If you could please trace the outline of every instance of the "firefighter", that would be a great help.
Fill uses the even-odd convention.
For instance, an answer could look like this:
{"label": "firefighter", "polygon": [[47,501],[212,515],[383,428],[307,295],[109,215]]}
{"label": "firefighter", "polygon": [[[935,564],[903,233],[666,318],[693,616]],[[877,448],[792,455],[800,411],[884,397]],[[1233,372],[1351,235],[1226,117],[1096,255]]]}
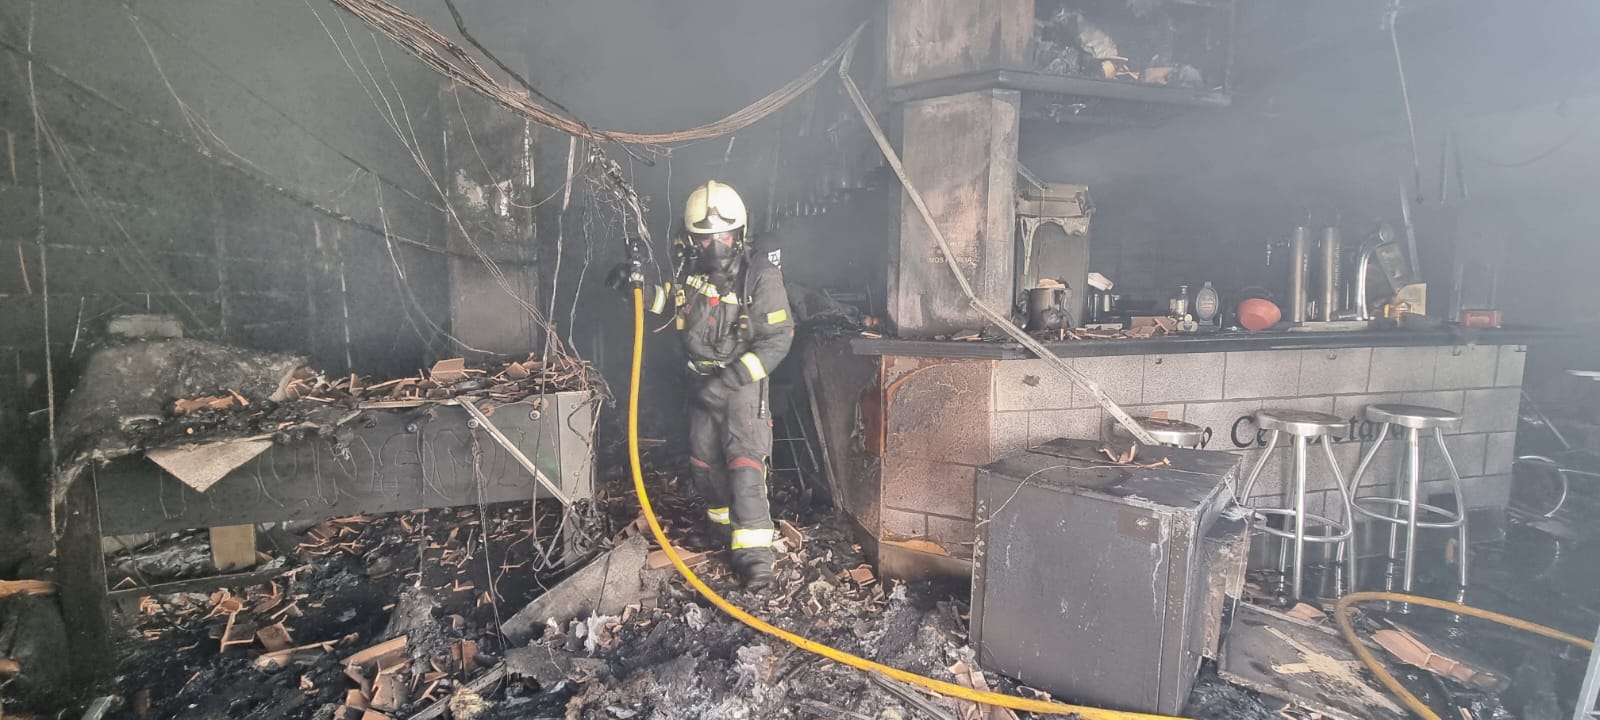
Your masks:
{"label": "firefighter", "polygon": [[[767,471],[772,439],[767,377],[789,352],[794,326],[780,269],[763,255],[751,251],[746,241],[747,213],[743,201],[732,187],[712,180],[694,190],[686,201],[683,232],[675,242],[685,267],[672,285],[644,287],[647,310],[658,315],[673,312],[687,358],[691,474],[715,536],[727,539],[733,565],[748,590],[759,591],[772,586],[774,528],[767,497]],[[608,280],[617,288],[627,281],[627,266],[618,266]]]}

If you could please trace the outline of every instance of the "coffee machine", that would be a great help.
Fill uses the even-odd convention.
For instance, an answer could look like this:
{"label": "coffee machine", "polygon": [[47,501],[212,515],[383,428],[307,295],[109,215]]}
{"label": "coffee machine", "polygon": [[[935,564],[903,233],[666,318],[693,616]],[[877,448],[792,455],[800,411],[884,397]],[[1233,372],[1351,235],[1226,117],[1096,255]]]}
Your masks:
{"label": "coffee machine", "polygon": [[1014,274],[1015,284],[1013,295],[1021,302],[1044,281],[1058,281],[1065,285],[1063,307],[1070,323],[1083,323],[1087,313],[1089,258],[1089,226],[1093,208],[1086,185],[1043,182],[1019,165],[1021,170],[1016,212],[1018,224]]}

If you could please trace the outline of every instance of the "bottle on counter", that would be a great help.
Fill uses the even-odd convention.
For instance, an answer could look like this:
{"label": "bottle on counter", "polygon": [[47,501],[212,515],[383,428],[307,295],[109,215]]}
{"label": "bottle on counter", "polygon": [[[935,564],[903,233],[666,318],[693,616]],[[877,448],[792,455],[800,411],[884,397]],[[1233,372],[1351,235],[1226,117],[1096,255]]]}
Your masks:
{"label": "bottle on counter", "polygon": [[1210,325],[1215,323],[1219,309],[1219,301],[1217,292],[1210,281],[1205,281],[1202,288],[1197,293],[1195,299],[1195,315],[1199,323],[1203,325]]}
{"label": "bottle on counter", "polygon": [[1169,300],[1169,313],[1172,317],[1181,318],[1189,314],[1189,302],[1188,285],[1179,285],[1177,293]]}

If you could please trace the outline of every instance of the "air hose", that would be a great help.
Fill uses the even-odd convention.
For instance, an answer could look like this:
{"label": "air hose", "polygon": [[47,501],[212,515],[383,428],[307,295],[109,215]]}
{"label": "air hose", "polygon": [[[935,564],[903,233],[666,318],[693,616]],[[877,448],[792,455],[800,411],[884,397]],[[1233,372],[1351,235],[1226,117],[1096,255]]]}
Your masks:
{"label": "air hose", "polygon": [[636,281],[631,290],[633,313],[633,345],[629,383],[627,430],[630,470],[641,507],[654,539],[686,582],[710,603],[751,628],[784,641],[800,649],[857,669],[882,675],[938,694],[979,703],[1039,714],[1060,715],[1075,714],[1086,720],[1173,720],[1167,716],[1118,711],[1021,698],[993,692],[976,690],[876,663],[784,630],[751,615],[719,595],[696,575],[683,561],[666,536],[654,511],[644,483],[638,443],[638,403],[644,339],[644,307],[642,290]]}
{"label": "air hose", "polygon": [[1442,720],[1439,716],[1395,679],[1358,638],[1349,617],[1349,612],[1357,603],[1373,601],[1401,602],[1430,607],[1494,622],[1509,627],[1526,631],[1593,651],[1594,645],[1591,641],[1531,622],[1451,601],[1391,592],[1357,592],[1346,595],[1338,600],[1335,610],[1335,616],[1343,636],[1364,664],[1378,679],[1380,683],[1417,715],[1425,720]]}

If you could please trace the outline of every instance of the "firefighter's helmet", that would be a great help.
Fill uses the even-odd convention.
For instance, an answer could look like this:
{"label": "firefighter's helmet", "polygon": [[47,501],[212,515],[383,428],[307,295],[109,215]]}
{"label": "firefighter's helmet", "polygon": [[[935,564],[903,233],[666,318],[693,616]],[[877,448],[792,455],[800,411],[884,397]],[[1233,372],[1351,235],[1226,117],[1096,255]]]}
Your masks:
{"label": "firefighter's helmet", "polygon": [[731,186],[712,180],[692,191],[686,203],[684,214],[685,229],[690,233],[701,234],[728,232],[746,227],[748,219],[746,207],[739,195]]}

